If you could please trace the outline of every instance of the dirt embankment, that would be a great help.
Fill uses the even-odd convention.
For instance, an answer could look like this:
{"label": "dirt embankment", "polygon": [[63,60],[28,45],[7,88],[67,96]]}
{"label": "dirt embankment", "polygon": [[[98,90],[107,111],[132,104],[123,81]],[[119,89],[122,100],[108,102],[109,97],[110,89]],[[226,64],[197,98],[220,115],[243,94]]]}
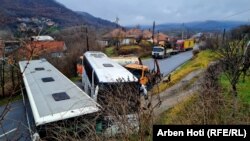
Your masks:
{"label": "dirt embankment", "polygon": [[156,95],[150,96],[146,101],[143,97],[142,100],[142,104],[145,108],[150,102],[153,107],[155,106],[154,113],[155,116],[159,115],[170,108],[182,101],[186,98],[191,95],[196,91],[198,90],[199,82],[200,81],[197,81],[201,75],[201,72],[202,74],[203,70],[197,70],[192,72],[185,77],[179,82],[173,86],[166,90]]}

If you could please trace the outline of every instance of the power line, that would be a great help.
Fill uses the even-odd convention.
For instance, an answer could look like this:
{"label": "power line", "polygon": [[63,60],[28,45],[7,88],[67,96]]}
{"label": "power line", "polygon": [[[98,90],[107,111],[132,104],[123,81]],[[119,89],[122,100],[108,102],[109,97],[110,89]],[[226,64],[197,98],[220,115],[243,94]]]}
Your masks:
{"label": "power line", "polygon": [[[250,9],[245,9],[247,10],[243,10],[239,12],[237,12],[231,15],[223,17],[222,20],[225,19],[235,16],[245,13],[250,11]],[[221,26],[217,26],[215,27],[222,28]]]}
{"label": "power line", "polygon": [[[222,18],[219,18],[223,20],[224,19],[225,19],[238,15],[245,13],[249,11],[250,11],[250,9],[246,9],[246,10],[241,11],[228,16],[226,16]],[[206,25],[210,23],[208,21],[207,23],[203,24],[205,23],[199,23],[191,27],[193,28],[197,27],[201,25]],[[216,25],[216,26],[213,27],[215,28],[224,28],[220,25]],[[217,19],[219,20],[218,17]]]}
{"label": "power line", "polygon": [[229,18],[234,16],[239,15],[246,12],[250,11],[250,9],[246,9],[246,10],[241,11],[228,16],[221,18],[224,19]]}

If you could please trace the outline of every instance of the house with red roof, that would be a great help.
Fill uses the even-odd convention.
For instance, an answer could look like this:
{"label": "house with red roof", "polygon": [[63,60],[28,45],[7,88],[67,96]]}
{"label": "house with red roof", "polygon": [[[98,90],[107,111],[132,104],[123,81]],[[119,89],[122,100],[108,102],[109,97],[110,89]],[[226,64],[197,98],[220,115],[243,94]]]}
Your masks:
{"label": "house with red roof", "polygon": [[65,52],[67,48],[64,41],[32,41],[26,45],[25,48],[25,53],[27,57],[29,56],[40,57],[46,55],[50,55],[52,57],[63,57]]}
{"label": "house with red roof", "polygon": [[155,34],[154,39],[154,43],[158,44],[159,45],[164,46],[165,44],[169,39],[169,37],[165,34],[160,32],[160,33]]}
{"label": "house with red roof", "polygon": [[[126,45],[137,44],[141,41],[139,40],[145,40],[150,42],[153,43],[152,35],[152,31],[148,30],[142,30],[137,28],[133,28],[126,31],[125,29],[121,28],[117,28],[108,33],[103,36],[103,40],[106,41],[106,46],[110,45],[115,44],[116,41],[119,41],[121,45]],[[159,32],[161,33],[158,33],[154,34],[154,43],[156,43],[160,45],[165,45],[165,42],[168,41],[168,37],[166,34]]]}

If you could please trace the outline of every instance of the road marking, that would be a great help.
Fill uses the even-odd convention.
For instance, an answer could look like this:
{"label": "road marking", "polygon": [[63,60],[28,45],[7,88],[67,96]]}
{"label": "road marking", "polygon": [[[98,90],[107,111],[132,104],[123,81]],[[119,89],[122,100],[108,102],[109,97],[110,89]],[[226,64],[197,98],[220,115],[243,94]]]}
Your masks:
{"label": "road marking", "polygon": [[16,128],[13,129],[1,135],[0,134],[0,138],[1,138],[12,132],[13,132],[18,129]]}

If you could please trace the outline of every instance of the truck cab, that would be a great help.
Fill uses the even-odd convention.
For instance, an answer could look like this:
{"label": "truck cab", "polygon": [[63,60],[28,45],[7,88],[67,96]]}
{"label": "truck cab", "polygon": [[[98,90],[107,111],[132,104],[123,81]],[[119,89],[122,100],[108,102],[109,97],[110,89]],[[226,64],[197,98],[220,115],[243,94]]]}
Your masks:
{"label": "truck cab", "polygon": [[172,49],[169,50],[161,46],[154,46],[152,52],[152,58],[161,58],[162,59],[170,56],[171,50]]}
{"label": "truck cab", "polygon": [[147,85],[149,80],[148,80],[147,76],[149,72],[149,68],[147,66],[138,64],[129,64],[124,67],[127,69],[139,79],[140,84],[145,85]]}

